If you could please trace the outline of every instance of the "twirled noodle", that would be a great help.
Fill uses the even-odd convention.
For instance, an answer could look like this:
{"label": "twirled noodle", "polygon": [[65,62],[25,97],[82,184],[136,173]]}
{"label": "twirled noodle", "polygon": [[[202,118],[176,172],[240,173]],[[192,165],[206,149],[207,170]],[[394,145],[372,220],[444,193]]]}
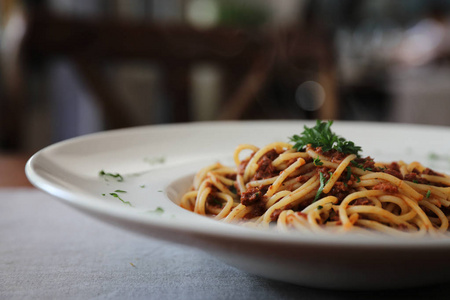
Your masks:
{"label": "twirled noodle", "polygon": [[[303,232],[380,232],[391,235],[402,236],[415,236],[443,234],[449,232],[450,206],[450,177],[433,171],[416,162],[408,164],[402,161],[390,163],[375,163],[370,157],[360,158],[354,154],[345,154],[332,150],[325,152],[319,148],[307,147],[302,152],[293,149],[291,144],[279,142],[267,145],[261,148],[248,144],[244,144],[237,147],[234,154],[235,168],[229,168],[217,162],[200,170],[195,177],[192,190],[186,193],[181,200],[181,206],[198,214],[210,216],[220,220],[249,224],[253,226],[266,227],[273,223],[281,231],[295,230]],[[252,153],[246,158],[241,159],[243,149]]]}

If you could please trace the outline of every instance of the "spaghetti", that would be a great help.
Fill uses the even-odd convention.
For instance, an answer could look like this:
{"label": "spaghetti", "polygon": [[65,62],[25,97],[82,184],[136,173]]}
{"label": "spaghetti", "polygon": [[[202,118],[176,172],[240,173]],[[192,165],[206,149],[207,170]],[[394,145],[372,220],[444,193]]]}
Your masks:
{"label": "spaghetti", "polygon": [[[380,232],[398,236],[416,236],[445,234],[449,231],[450,208],[450,177],[427,168],[416,162],[408,164],[402,161],[387,163],[378,163],[369,157],[361,158],[358,153],[361,148],[332,133],[330,129],[332,122],[327,123],[318,121],[314,128],[306,128],[302,135],[291,138],[296,144],[280,142],[269,144],[261,148],[247,144],[239,145],[234,152],[235,167],[231,168],[218,163],[203,168],[195,176],[192,189],[182,197],[180,206],[198,214],[210,216],[226,222],[237,222],[250,226],[267,227],[274,223],[281,230],[288,230],[292,229],[304,232]],[[240,160],[242,151],[251,151],[250,157]]]}

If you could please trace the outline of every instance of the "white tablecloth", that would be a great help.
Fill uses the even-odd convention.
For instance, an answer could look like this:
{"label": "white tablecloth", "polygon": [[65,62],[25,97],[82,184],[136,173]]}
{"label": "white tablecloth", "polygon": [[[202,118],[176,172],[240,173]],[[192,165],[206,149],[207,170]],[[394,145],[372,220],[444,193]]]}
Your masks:
{"label": "white tablecloth", "polygon": [[449,299],[448,285],[440,285],[427,288],[398,291],[357,292],[317,290],[269,280],[248,274],[229,266],[198,250],[143,237],[102,223],[75,210],[61,203],[51,196],[36,189],[0,189],[0,299],[199,299],[347,299],[352,296],[361,299],[375,299],[390,296],[396,299]]}

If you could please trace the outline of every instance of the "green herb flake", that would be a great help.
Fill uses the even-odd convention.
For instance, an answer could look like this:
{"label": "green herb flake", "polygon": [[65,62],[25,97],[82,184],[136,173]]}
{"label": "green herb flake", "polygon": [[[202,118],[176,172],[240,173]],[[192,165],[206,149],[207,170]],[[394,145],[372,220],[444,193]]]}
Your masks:
{"label": "green herb flake", "polygon": [[350,181],[352,173],[351,172],[351,168],[352,167],[348,166],[346,168],[347,171],[346,176],[346,180],[347,182]]}
{"label": "green herb flake", "polygon": [[428,155],[428,159],[432,160],[436,160],[440,159],[440,156],[438,154],[434,153],[429,153]]}
{"label": "green herb flake", "polygon": [[325,185],[326,185],[325,178],[322,172],[318,173],[320,174],[320,185],[313,202],[317,201],[319,198],[322,192]]}
{"label": "green herb flake", "polygon": [[109,195],[113,196],[113,197],[117,198],[125,204],[130,205],[128,206],[132,206],[132,204],[128,201],[123,200],[117,193],[110,193]]}
{"label": "green herb flake", "polygon": [[234,185],[230,185],[232,186],[229,186],[229,191],[234,194],[237,194],[237,191],[235,186]]}
{"label": "green herb flake", "polygon": [[158,207],[154,210],[151,210],[147,212],[151,214],[162,215],[164,213],[164,209],[160,207]]}
{"label": "green herb flake", "polygon": [[149,157],[144,158],[144,161],[150,164],[150,165],[163,164],[165,163],[166,159],[165,157],[161,156],[162,157],[158,157],[148,158]]}
{"label": "green herb flake", "polygon": [[323,207],[324,206],[320,205],[316,208],[319,210],[323,209]]}
{"label": "green herb flake", "polygon": [[350,161],[352,165],[353,164],[356,168],[365,169],[362,167],[364,166],[360,164],[353,160]]}
{"label": "green herb flake", "polygon": [[295,143],[293,147],[298,151],[302,151],[309,143],[313,148],[321,147],[324,152],[332,150],[347,154],[354,154],[359,156],[359,152],[362,150],[360,146],[356,146],[353,141],[348,141],[332,132],[330,128],[334,121],[323,122],[317,119],[315,127],[309,128],[304,125],[304,131],[299,135],[295,135],[290,137],[290,141]]}
{"label": "green herb flake", "polygon": [[223,204],[219,199],[215,198],[213,200],[214,204],[218,205],[221,209],[223,206]]}
{"label": "green herb flake", "polygon": [[126,191],[122,190],[115,190],[116,193],[128,193]]}
{"label": "green herb flake", "polygon": [[362,169],[364,171],[372,171],[372,168],[363,168],[365,167],[361,164],[360,164],[353,160],[349,161],[357,168]]}
{"label": "green herb flake", "polygon": [[103,177],[106,181],[108,181],[108,177],[110,177],[114,179],[119,182],[125,181],[124,180],[123,176],[117,173],[108,173],[103,170],[102,169],[99,173],[99,176]]}
{"label": "green herb flake", "polygon": [[316,166],[322,166],[323,164],[323,162],[319,159],[321,158],[317,157],[315,158],[314,159],[313,164]]}
{"label": "green herb flake", "polygon": [[431,192],[432,191],[428,190],[425,196],[426,198],[430,198],[431,194]]}
{"label": "green herb flake", "polygon": [[147,186],[145,185],[140,185],[140,188],[145,188]]}

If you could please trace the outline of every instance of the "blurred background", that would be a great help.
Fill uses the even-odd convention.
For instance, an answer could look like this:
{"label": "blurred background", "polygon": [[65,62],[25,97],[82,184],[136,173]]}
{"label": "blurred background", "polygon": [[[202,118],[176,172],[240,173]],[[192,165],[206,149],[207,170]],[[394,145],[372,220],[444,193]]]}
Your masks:
{"label": "blurred background", "polygon": [[424,0],[341,0],[56,0],[38,1],[0,0],[0,151],[31,153],[54,142],[97,131],[141,125],[216,120],[294,119],[327,119],[450,125],[450,1]]}

